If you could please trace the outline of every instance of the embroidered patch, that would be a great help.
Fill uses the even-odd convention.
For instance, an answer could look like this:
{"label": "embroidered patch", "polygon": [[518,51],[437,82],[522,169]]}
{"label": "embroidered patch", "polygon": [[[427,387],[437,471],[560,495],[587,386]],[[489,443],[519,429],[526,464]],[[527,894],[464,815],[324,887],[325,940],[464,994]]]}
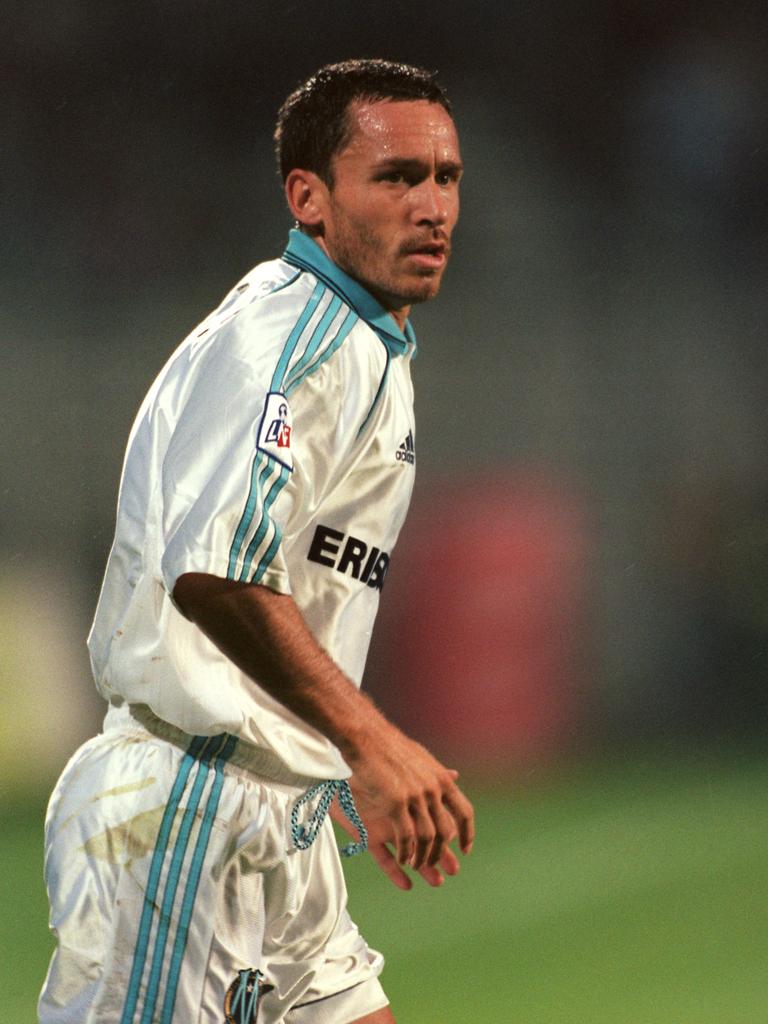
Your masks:
{"label": "embroidered patch", "polygon": [[291,448],[292,436],[292,419],[289,404],[284,394],[277,392],[270,392],[267,396],[264,412],[260,423],[257,440],[257,448],[263,451],[292,471],[293,467]]}
{"label": "embroidered patch", "polygon": [[224,1001],[225,1024],[256,1024],[260,997],[267,992],[272,991],[274,986],[266,983],[262,974],[256,969],[251,968],[239,971],[237,976],[228,989]]}

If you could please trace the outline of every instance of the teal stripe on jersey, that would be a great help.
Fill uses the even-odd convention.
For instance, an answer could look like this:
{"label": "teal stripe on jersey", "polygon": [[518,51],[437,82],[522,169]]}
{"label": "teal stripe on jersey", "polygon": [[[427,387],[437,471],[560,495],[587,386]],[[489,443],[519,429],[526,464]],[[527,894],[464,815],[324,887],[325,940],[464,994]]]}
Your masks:
{"label": "teal stripe on jersey", "polygon": [[289,387],[292,379],[296,377],[311,360],[324,338],[331,324],[342,305],[342,301],[338,296],[334,296],[313,333],[301,357],[291,368],[285,380],[285,386]]}
{"label": "teal stripe on jersey", "polygon": [[[260,522],[255,534],[248,546],[244,558],[239,578],[242,582],[247,579],[249,567],[258,549],[265,537],[271,521],[270,516],[270,510],[280,492],[289,479],[290,473],[288,469],[280,465],[280,475],[273,482],[264,500]],[[275,523],[275,530],[279,529]],[[273,551],[270,561],[274,555]]]}
{"label": "teal stripe on jersey", "polygon": [[275,530],[274,535],[269,547],[262,558],[253,577],[251,582],[259,583],[273,559],[281,541],[282,537],[282,530],[278,523],[274,524]]}
{"label": "teal stripe on jersey", "polygon": [[[258,499],[264,482],[273,469],[270,461],[257,450],[252,463],[251,478],[249,494],[231,546],[227,575],[228,579],[234,579],[237,560],[243,541],[253,518]],[[259,475],[258,469],[262,469]]]}
{"label": "teal stripe on jersey", "polygon": [[[257,452],[252,463],[248,497],[231,545],[227,573],[227,578],[234,579],[238,556],[245,537],[251,525],[262,486],[272,469],[271,460],[267,460],[265,456]],[[289,335],[275,369],[270,388],[271,392],[282,391],[284,378],[299,340],[309,321],[317,308],[326,289],[322,282],[318,282]],[[309,343],[311,345],[320,330],[328,315],[328,309],[313,333]],[[338,303],[337,310],[341,302],[335,297],[328,306]],[[319,336],[318,345],[328,327],[326,325]]]}
{"label": "teal stripe on jersey", "polygon": [[166,992],[160,1018],[160,1024],[171,1024],[182,965],[187,943],[190,923],[203,866],[224,781],[223,772],[224,765],[234,750],[238,739],[234,736],[224,734],[226,738],[225,744],[218,754],[214,768],[214,780],[203,815],[191,862],[190,870],[182,902],[177,930],[170,962]]}
{"label": "teal stripe on jersey", "polygon": [[274,372],[270,388],[270,392],[281,392],[283,388],[283,380],[300,337],[319,304],[326,289],[324,284],[319,280],[313,291],[286,342]]}
{"label": "teal stripe on jersey", "polygon": [[208,777],[211,758],[221,754],[226,734],[222,734],[214,739],[199,760],[196,776],[188,802],[183,815],[166,878],[164,894],[155,939],[151,968],[145,995],[144,1007],[139,1024],[151,1024],[158,995],[165,953],[175,900],[191,832],[194,825],[197,811]]}
{"label": "teal stripe on jersey", "polygon": [[145,964],[160,877],[174,819],[192,768],[208,742],[207,737],[195,737],[183,758],[162,819],[150,867],[131,974],[129,979],[125,1002],[120,1024],[131,1024],[135,1013],[141,981]]}
{"label": "teal stripe on jersey", "polygon": [[316,371],[341,345],[359,318],[354,312],[350,310],[333,339],[313,362],[306,367],[301,374],[291,380],[290,384],[285,389],[286,396],[290,395],[301,383],[307,377]]}

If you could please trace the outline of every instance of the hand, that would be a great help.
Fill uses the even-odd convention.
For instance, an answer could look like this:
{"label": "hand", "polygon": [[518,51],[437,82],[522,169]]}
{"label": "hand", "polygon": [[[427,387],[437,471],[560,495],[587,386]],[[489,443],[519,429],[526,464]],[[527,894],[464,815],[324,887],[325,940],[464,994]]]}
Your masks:
{"label": "hand", "polygon": [[[404,891],[410,890],[413,884],[409,875],[400,867],[392,851],[392,847],[378,834],[379,829],[368,829],[368,850],[383,871],[397,887]],[[459,872],[460,864],[454,852],[449,845],[444,845],[438,865],[432,866],[425,864],[417,872],[429,886],[438,887],[444,883],[444,875],[453,876]],[[357,839],[357,832],[338,804],[334,802],[330,812],[333,820],[345,830],[353,839]]]}
{"label": "hand", "polygon": [[443,879],[440,868],[448,874],[455,874],[459,863],[447,844],[458,837],[461,852],[469,854],[474,840],[474,814],[472,805],[456,784],[459,773],[442,765],[422,746],[407,737],[381,717],[374,734],[360,749],[358,756],[347,758],[354,770],[349,782],[360,815],[369,833],[369,846],[378,863],[395,884],[402,888],[407,877],[400,868],[407,865],[420,872],[429,885],[440,885]]}

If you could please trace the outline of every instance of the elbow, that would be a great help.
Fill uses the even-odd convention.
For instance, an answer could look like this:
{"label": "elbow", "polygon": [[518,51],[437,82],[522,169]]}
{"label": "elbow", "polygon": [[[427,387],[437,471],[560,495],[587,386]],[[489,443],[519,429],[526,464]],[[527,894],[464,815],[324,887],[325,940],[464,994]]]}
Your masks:
{"label": "elbow", "polygon": [[209,611],[234,590],[243,587],[243,583],[203,573],[191,572],[182,574],[175,582],[172,593],[172,599],[176,606],[187,619],[198,624],[207,619]]}

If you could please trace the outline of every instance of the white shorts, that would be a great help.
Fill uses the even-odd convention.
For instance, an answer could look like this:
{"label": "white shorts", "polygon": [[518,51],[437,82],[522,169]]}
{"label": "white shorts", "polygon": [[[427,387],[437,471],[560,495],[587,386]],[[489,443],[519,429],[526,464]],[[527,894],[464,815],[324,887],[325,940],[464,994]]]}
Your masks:
{"label": "white shorts", "polygon": [[282,775],[280,781],[254,773],[254,752],[228,736],[187,738],[154,720],[152,733],[126,713],[86,744],[72,758],[52,794],[46,822],[45,874],[57,946],[39,1002],[40,1024],[277,1024],[347,1024],[388,1004],[378,980],[384,958],[368,947],[346,912],[346,888],[332,826],[328,818],[309,850],[294,850],[289,817],[293,803],[314,780]]}

